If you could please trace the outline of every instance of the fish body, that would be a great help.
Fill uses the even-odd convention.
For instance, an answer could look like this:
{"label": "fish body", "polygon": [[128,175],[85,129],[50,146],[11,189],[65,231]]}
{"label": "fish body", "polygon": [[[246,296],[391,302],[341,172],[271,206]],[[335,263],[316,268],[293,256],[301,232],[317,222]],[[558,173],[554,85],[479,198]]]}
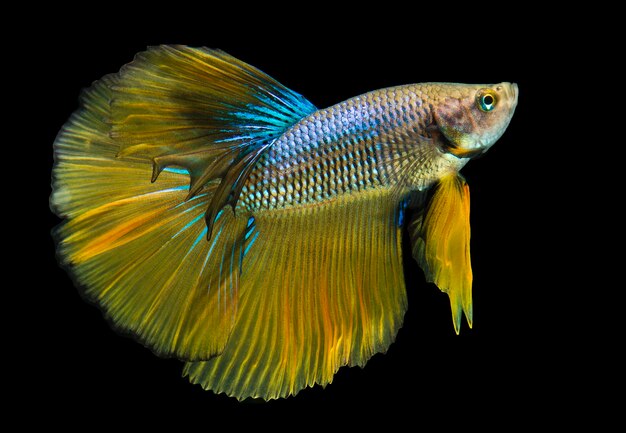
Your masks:
{"label": "fish body", "polygon": [[[186,360],[184,374],[203,387],[239,398],[256,397],[270,399],[293,395],[304,387],[328,383],[342,365],[364,365],[373,354],[385,351],[395,337],[407,306],[402,266],[401,229],[409,230],[414,256],[429,279],[450,296],[454,326],[458,333],[463,311],[472,326],[471,271],[469,256],[469,188],[458,172],[473,157],[486,151],[504,133],[517,103],[517,85],[506,83],[491,85],[424,83],[376,90],[320,110],[299,95],[254,68],[220,51],[174,46],[152,47],[116,74],[105,77],[84,94],[81,106],[56,138],[51,204],[56,214],[67,219],[57,230],[59,255],[91,299],[98,303],[118,327],[130,332],[158,354]],[[413,207],[412,220],[405,221],[405,208]]]}
{"label": "fish body", "polygon": [[[263,157],[244,188],[242,206],[251,211],[275,209],[323,202],[344,194],[354,194],[374,188],[387,189],[400,187],[404,192],[426,189],[445,172],[457,171],[466,162],[450,154],[439,152],[428,127],[433,121],[431,107],[425,104],[422,95],[429,85],[419,86],[404,86],[374,91],[313,113],[300,121],[282,135]],[[420,163],[420,169],[411,174],[402,171],[402,165]]]}
{"label": "fish body", "polygon": [[[240,206],[251,212],[322,202],[344,194],[353,194],[373,188],[398,189],[400,195],[427,189],[446,174],[458,172],[469,160],[445,151],[447,145],[444,138],[434,128],[433,106],[451,96],[463,94],[462,88],[472,92],[482,86],[461,86],[457,84],[425,83],[417,85],[407,85],[373,91],[311,114],[297,123],[277,139],[251,174],[244,188]],[[507,92],[516,93],[515,88],[507,83]],[[408,166],[416,167],[411,170],[402,170]]]}

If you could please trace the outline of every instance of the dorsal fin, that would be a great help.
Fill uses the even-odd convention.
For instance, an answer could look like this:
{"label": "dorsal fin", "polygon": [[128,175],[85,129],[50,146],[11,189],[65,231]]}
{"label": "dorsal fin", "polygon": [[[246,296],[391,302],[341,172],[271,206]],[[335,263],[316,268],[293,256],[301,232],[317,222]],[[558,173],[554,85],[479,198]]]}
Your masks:
{"label": "dorsal fin", "polygon": [[119,79],[113,89],[114,94],[111,104],[111,135],[120,145],[119,157],[129,156],[152,159],[154,166],[152,181],[156,181],[163,168],[172,166],[185,168],[190,176],[189,198],[194,197],[209,181],[222,180],[206,212],[208,236],[211,237],[211,226],[218,212],[228,204],[234,207],[247,176],[265,150],[293,124],[316,110],[310,102],[259,70],[219,50],[178,46],[159,46],[138,54],[134,60],[120,71]]}

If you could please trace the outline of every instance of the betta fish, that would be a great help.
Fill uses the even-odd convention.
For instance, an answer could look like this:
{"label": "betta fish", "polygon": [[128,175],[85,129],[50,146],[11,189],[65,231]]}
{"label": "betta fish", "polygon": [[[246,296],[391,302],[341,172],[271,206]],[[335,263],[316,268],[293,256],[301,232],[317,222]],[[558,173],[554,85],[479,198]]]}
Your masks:
{"label": "betta fish", "polygon": [[105,76],[83,92],[79,105],[54,141],[51,208],[63,221],[55,230],[58,258],[88,299],[100,307],[116,329],[130,334],[158,355],[185,361],[183,376],[207,389],[237,398],[275,399],[294,395],[306,387],[329,384],[341,366],[364,366],[370,357],[389,348],[401,326],[407,305],[402,256],[402,232],[407,229],[413,255],[427,279],[449,296],[454,328],[458,334],[463,314],[472,327],[472,271],[470,261],[469,187],[458,171],[473,158],[486,152],[505,132],[519,100],[516,83],[483,84],[419,83],[376,90],[321,109],[259,70],[219,50],[181,46],[150,47],[117,73]]}

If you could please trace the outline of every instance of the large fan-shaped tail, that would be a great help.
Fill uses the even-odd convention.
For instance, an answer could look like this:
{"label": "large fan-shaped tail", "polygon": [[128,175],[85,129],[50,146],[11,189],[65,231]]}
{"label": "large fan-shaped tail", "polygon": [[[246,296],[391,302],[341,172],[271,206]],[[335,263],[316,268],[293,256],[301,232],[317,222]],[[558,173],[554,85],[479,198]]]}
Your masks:
{"label": "large fan-shaped tail", "polygon": [[187,359],[206,359],[221,351],[230,333],[236,308],[237,272],[220,274],[215,272],[216,264],[225,263],[238,268],[239,247],[236,242],[245,229],[245,220],[238,221],[226,210],[217,225],[216,235],[208,244],[203,216],[216,185],[210,184],[192,200],[185,201],[189,189],[188,176],[184,170],[166,170],[157,183],[150,183],[152,168],[151,160],[116,158],[120,146],[108,136],[109,126],[105,121],[110,93],[109,87],[115,78],[109,77],[98,83],[83,95],[83,110],[73,116],[57,139],[52,203],[58,214],[69,218],[56,231],[60,259],[67,265],[88,298],[100,304],[118,327],[131,332],[157,353]]}
{"label": "large fan-shaped tail", "polygon": [[[261,72],[224,53],[212,50],[165,46],[153,48],[139,55],[119,73],[105,77],[82,95],[80,108],[64,126],[56,140],[51,204],[56,213],[67,220],[57,229],[58,253],[89,299],[99,303],[118,327],[131,332],[157,353],[192,360],[206,359],[221,352],[229,336],[236,315],[243,242],[249,216],[235,216],[225,204],[234,202],[247,172],[266,147],[289,126],[315,108],[306,100]],[[209,230],[204,220],[205,212],[209,215],[213,233],[208,241]]]}

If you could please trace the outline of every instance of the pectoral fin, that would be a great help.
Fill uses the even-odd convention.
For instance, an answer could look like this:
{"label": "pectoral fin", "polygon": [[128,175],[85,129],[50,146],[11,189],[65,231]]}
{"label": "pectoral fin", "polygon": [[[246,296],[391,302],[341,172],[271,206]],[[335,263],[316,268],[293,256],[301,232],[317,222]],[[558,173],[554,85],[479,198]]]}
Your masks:
{"label": "pectoral fin", "polygon": [[462,312],[464,312],[470,327],[472,326],[472,273],[470,257],[470,223],[469,219],[470,207],[469,187],[463,177],[457,174],[453,174],[444,178],[435,186],[431,196],[422,212],[415,215],[409,226],[413,255],[424,271],[427,280],[436,284],[441,290],[449,295],[455,331],[459,334]]}

